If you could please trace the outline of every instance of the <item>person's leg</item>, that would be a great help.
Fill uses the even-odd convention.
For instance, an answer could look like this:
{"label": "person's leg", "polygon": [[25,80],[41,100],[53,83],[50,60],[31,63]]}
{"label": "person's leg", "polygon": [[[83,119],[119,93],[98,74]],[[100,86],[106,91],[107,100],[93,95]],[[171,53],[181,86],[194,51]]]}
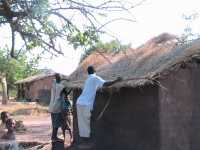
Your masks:
{"label": "person's leg", "polygon": [[63,136],[64,138],[64,142],[65,140],[65,133],[66,127],[65,126],[61,127],[62,129]]}
{"label": "person's leg", "polygon": [[57,136],[58,128],[54,127],[52,129],[52,138],[50,139],[55,140],[59,139],[58,138]]}
{"label": "person's leg", "polygon": [[85,106],[81,106],[79,107],[78,105],[77,110],[78,125],[79,129],[80,143],[78,146],[80,148],[91,148],[95,146],[95,145],[91,140],[90,136],[91,132],[90,126],[91,112],[89,107]]}
{"label": "person's leg", "polygon": [[68,123],[67,121],[65,128],[65,130],[68,130],[70,137],[70,138],[71,143],[73,138],[72,131],[69,124]]}
{"label": "person's leg", "polygon": [[60,119],[61,123],[61,127],[64,139],[65,142],[65,137],[66,123],[66,116],[65,112],[62,112],[61,115],[61,121]]}
{"label": "person's leg", "polygon": [[70,140],[74,139],[73,138],[73,136],[71,126],[71,122],[70,117],[71,116],[67,115],[66,122],[66,128],[68,131],[70,135]]}
{"label": "person's leg", "polygon": [[90,108],[86,106],[78,105],[77,106],[77,115],[78,123],[79,133],[80,137],[86,138],[90,138],[90,119],[91,115]]}
{"label": "person's leg", "polygon": [[51,139],[54,140],[58,140],[57,134],[59,126],[58,125],[58,114],[54,113],[51,113],[52,127],[52,135]]}

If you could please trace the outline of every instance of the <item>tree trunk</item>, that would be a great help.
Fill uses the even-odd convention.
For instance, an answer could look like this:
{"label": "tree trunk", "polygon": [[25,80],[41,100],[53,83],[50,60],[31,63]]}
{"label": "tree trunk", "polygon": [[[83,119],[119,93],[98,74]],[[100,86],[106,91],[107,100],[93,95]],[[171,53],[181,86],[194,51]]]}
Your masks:
{"label": "tree trunk", "polygon": [[7,85],[6,78],[5,77],[1,77],[0,80],[0,81],[2,85],[2,104],[5,105],[6,105],[8,101],[7,90]]}

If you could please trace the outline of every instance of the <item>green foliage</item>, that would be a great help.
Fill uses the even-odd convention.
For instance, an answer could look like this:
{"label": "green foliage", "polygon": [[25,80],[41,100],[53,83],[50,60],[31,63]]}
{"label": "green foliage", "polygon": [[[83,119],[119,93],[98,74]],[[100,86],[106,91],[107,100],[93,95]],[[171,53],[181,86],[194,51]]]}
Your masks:
{"label": "green foliage", "polygon": [[194,40],[200,38],[200,34],[199,33],[194,31],[193,28],[194,22],[197,21],[195,20],[199,18],[199,14],[197,13],[194,13],[190,14],[186,14],[188,15],[184,14],[183,16],[184,22],[185,20],[186,25],[184,29],[184,31],[179,39],[180,44],[188,44],[192,42]]}
{"label": "green foliage", "polygon": [[24,78],[37,73],[38,71],[36,68],[38,63],[38,59],[33,59],[29,61],[28,60],[26,56],[21,54],[18,58],[17,60],[13,58],[10,57],[9,54],[5,53],[8,51],[5,49],[0,49],[0,74],[2,74],[6,76],[8,88],[10,89],[15,88],[14,84],[16,81]]}
{"label": "green foliage", "polygon": [[100,41],[96,44],[95,45],[90,47],[91,48],[86,49],[85,53],[81,56],[81,58],[80,62],[81,62],[89,55],[97,50],[101,52],[110,53],[118,53],[124,51],[125,51],[132,46],[129,44],[125,45],[121,44],[118,40],[114,40],[110,42],[104,43]]}
{"label": "green foliage", "polygon": [[89,45],[90,45],[90,46],[95,44],[95,43],[99,41],[99,38],[98,33],[95,28],[91,27],[87,27],[87,28],[84,32],[78,31],[80,30],[75,30],[75,31],[70,33],[68,36],[68,40],[70,44],[72,44],[75,49],[76,49],[80,46],[85,46],[85,47]]}
{"label": "green foliage", "polygon": [[[64,54],[59,46],[58,41],[65,41],[68,43],[73,45],[76,50],[79,46],[87,49],[92,46],[99,41],[99,33],[106,33],[106,30],[103,29],[106,25],[112,22],[120,19],[127,20],[120,17],[118,18],[110,18],[111,20],[103,19],[104,18],[109,16],[110,14],[121,11],[126,11],[130,13],[129,10],[136,6],[125,0],[121,1],[117,1],[107,0],[103,1],[79,0],[65,0],[61,1],[43,0],[28,0],[10,1],[5,0],[0,2],[0,7],[1,11],[0,16],[0,27],[4,25],[11,29],[10,39],[12,42],[10,53],[11,57],[16,58],[18,53],[16,51],[16,40],[20,40],[23,50],[29,51],[35,48],[40,48],[41,53],[46,52],[50,53],[51,55]],[[104,21],[100,20],[102,18]]]}
{"label": "green foliage", "polygon": [[[18,32],[21,36],[25,44],[25,50],[30,50],[40,46],[44,51],[49,52],[52,50],[58,53],[62,53],[55,44],[58,39],[61,38],[68,40],[69,43],[73,45],[75,49],[81,46],[86,46],[91,45],[97,41],[98,37],[96,29],[90,25],[83,30],[78,29],[77,26],[72,23],[70,18],[67,17],[67,15],[63,15],[64,11],[68,12],[68,8],[74,7],[71,5],[76,5],[80,3],[71,1],[70,3],[66,2],[58,2],[53,5],[53,1],[45,0],[37,1],[39,0],[30,0],[28,1],[24,0],[19,1],[14,1],[9,3],[8,7],[12,8],[13,12],[11,13],[22,13],[22,16],[17,16],[14,20],[12,17],[12,22],[9,22],[8,20],[8,16],[5,15],[3,16],[0,15],[0,20],[8,21],[11,26],[13,28],[14,32]],[[78,11],[82,11],[82,7],[85,7],[81,5],[77,7]],[[61,21],[58,24],[58,20]],[[0,25],[2,24],[0,21]],[[16,51],[15,54],[16,56]],[[77,9],[75,9],[73,11]]]}

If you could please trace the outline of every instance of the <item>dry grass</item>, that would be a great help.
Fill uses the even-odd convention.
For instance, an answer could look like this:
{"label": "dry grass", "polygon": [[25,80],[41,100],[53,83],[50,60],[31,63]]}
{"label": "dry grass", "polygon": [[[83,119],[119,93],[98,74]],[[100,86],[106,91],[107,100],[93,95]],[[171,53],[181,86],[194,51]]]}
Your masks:
{"label": "dry grass", "polygon": [[[164,76],[165,72],[171,72],[174,68],[179,67],[184,63],[187,63],[197,57],[200,59],[200,40],[197,40],[187,45],[178,45],[175,36],[164,33],[150,40],[146,43],[138,48],[134,50],[130,50],[128,54],[124,54],[122,57],[114,56],[111,60],[112,64],[105,65],[105,63],[101,63],[97,68],[97,74],[104,78],[106,80],[113,80],[120,76],[124,79],[123,81],[115,84],[111,87],[116,87],[116,88],[129,86],[134,87],[143,85],[147,83],[151,83],[160,77]],[[80,71],[84,69],[84,61],[70,77],[71,81],[71,87],[78,88],[76,87],[82,88],[87,75],[84,71]],[[97,61],[98,59],[92,55],[86,58],[87,64],[93,65],[93,60]]]}

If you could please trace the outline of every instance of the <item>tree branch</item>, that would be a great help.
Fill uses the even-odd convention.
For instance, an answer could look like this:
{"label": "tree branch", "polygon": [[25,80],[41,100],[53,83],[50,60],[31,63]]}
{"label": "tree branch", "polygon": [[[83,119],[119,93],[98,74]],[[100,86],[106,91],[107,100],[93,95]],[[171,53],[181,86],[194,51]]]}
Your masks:
{"label": "tree branch", "polygon": [[[81,34],[87,32],[89,26],[96,30],[96,32],[101,32],[105,26],[113,22],[121,20],[126,21],[135,22],[135,20],[130,19],[121,17],[112,19],[104,23],[101,22],[98,17],[106,17],[110,12],[121,11],[125,11],[129,13],[129,10],[138,6],[142,4],[146,0],[142,0],[138,3],[134,5],[128,2],[119,0],[106,0],[95,4],[90,1],[84,0],[58,0],[52,3],[51,1],[31,0],[1,0],[0,7],[0,14],[3,18],[0,22],[2,24],[9,23],[11,27],[12,33],[11,41],[12,39],[11,55],[14,56],[15,54],[14,50],[15,46],[15,33],[19,33],[27,48],[29,43],[29,42],[33,42],[36,46],[39,46],[50,52],[54,53],[63,54],[62,51],[57,49],[55,42],[57,38],[64,38],[73,44],[80,44],[75,40],[70,41],[69,37],[77,32]],[[75,24],[68,14],[71,14],[72,11],[72,16],[77,12],[88,21],[86,23],[82,23],[83,29],[79,27],[79,23]],[[55,17],[55,16],[65,23],[61,26],[50,17]],[[90,44],[93,43],[93,36],[86,44]],[[48,20],[52,19],[51,21]]]}
{"label": "tree branch", "polygon": [[124,18],[114,18],[116,19],[109,20],[109,21],[105,23],[96,30],[99,31],[104,27],[107,25],[116,21],[118,21],[122,20],[132,22],[137,22],[135,20]]}
{"label": "tree branch", "polygon": [[11,23],[10,28],[11,26],[11,32],[12,36],[11,34],[12,38],[12,42],[11,51],[10,53],[11,57],[15,58],[15,52],[14,54],[15,46],[15,33],[14,28]]}

